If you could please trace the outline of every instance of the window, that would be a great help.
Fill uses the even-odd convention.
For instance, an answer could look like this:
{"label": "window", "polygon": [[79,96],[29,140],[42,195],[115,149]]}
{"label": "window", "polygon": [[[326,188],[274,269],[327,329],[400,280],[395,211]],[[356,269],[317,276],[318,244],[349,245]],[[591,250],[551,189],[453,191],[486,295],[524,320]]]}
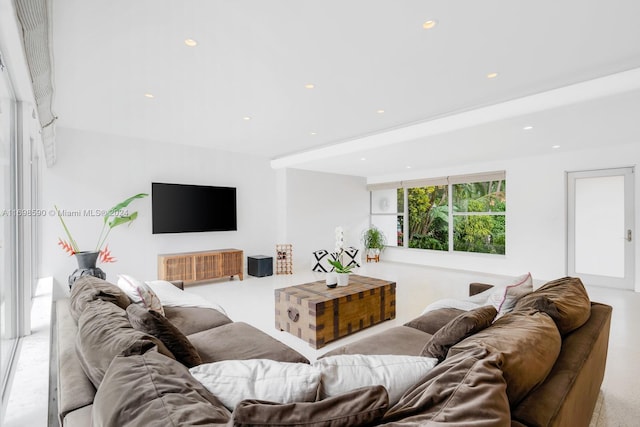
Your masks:
{"label": "window", "polygon": [[[398,238],[392,246],[443,251],[453,251],[498,254],[505,254],[506,181],[504,171],[480,174],[447,177],[373,185],[369,186],[372,196],[371,223],[385,232],[388,241],[395,225]],[[387,207],[388,213],[383,214],[381,209],[383,205]],[[383,204],[393,199],[393,206]],[[406,232],[407,239],[403,238]]]}
{"label": "window", "polygon": [[19,307],[18,300],[18,285],[15,279],[17,260],[15,238],[17,226],[16,217],[9,212],[16,207],[14,184],[17,174],[14,156],[16,145],[15,99],[8,79],[6,69],[0,68],[0,209],[3,213],[0,217],[0,395],[3,404],[7,402],[5,392],[11,365],[17,344]]}

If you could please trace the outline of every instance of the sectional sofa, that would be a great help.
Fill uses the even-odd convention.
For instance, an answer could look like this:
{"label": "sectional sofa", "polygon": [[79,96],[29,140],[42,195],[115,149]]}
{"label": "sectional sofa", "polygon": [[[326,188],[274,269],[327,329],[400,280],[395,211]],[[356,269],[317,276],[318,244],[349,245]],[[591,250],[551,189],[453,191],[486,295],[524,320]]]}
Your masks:
{"label": "sectional sofa", "polygon": [[[188,368],[213,362],[261,359],[303,365],[310,363],[304,356],[249,324],[233,321],[216,309],[192,307],[163,307],[164,316],[135,304],[117,285],[87,276],[74,283],[70,298],[55,301],[56,322],[57,396],[60,423],[63,427],[84,426],[295,425],[332,426],[387,425],[520,426],[587,426],[597,399],[605,368],[612,307],[590,301],[579,278],[557,279],[520,298],[510,312],[496,319],[496,308],[484,305],[474,310],[443,308],[430,311],[407,323],[326,353],[320,360],[338,360],[341,355],[394,355],[437,360],[438,364],[402,393],[394,403],[389,401],[390,391],[381,386],[365,386],[323,399],[283,403],[251,399],[242,400],[232,408],[225,407],[223,396],[216,396],[192,376]],[[471,294],[488,289],[487,285],[471,284]]]}

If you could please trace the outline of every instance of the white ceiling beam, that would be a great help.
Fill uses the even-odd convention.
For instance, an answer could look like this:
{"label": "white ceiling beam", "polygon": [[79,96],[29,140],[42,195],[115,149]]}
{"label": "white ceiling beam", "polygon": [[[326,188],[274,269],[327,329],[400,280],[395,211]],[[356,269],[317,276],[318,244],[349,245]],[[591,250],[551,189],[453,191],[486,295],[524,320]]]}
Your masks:
{"label": "white ceiling beam", "polygon": [[400,143],[450,132],[457,130],[556,108],[640,89],[640,68],[634,69],[536,94],[496,104],[404,126],[330,145],[277,158],[271,161],[271,167],[277,169],[296,166],[310,161],[329,158]]}

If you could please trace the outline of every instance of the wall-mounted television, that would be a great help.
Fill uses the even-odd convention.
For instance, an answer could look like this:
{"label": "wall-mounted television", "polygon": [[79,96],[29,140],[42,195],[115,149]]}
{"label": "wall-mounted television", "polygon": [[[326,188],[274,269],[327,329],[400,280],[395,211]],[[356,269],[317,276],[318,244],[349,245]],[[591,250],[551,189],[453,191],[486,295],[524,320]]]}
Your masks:
{"label": "wall-mounted television", "polygon": [[211,186],[160,183],[152,182],[152,234],[218,231],[226,231],[237,230],[236,188]]}

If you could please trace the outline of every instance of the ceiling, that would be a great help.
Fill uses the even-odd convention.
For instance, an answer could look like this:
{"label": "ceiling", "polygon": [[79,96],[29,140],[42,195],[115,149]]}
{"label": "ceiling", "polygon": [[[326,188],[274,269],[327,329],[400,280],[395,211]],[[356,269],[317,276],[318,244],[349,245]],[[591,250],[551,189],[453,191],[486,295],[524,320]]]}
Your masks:
{"label": "ceiling", "polygon": [[[119,0],[82,2],[67,0],[53,0],[52,20],[58,126],[159,141],[207,147],[273,158],[273,167],[293,167],[371,177],[435,167],[625,143],[640,143],[640,128],[634,125],[640,112],[640,3],[636,0],[580,0],[515,2],[511,0],[460,0],[456,1],[400,0],[217,0]],[[423,23],[435,19],[435,28],[423,29]],[[197,47],[185,46],[185,39],[195,39]]]}

